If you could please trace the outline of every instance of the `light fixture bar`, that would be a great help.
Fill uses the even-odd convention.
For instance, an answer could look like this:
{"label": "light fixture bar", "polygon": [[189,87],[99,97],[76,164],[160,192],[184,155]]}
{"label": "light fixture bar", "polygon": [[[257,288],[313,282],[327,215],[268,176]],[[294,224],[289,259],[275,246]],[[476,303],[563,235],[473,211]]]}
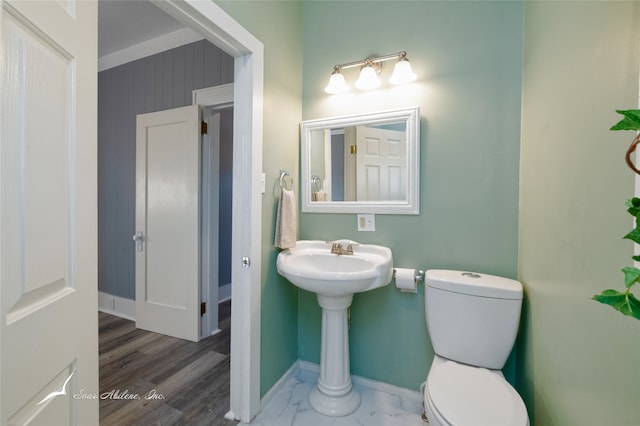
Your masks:
{"label": "light fixture bar", "polygon": [[397,53],[381,56],[368,58],[358,61],[351,62],[343,64],[339,64],[334,66],[334,70],[338,71],[342,69],[347,69],[362,66],[368,63],[378,63],[394,59],[402,59],[406,57],[406,51],[402,51]]}

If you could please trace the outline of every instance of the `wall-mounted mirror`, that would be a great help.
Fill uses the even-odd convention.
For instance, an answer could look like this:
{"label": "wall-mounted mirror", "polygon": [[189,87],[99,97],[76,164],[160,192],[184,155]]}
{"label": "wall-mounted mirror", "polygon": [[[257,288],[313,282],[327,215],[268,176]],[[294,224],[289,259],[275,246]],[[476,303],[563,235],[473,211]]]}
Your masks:
{"label": "wall-mounted mirror", "polygon": [[301,192],[303,212],[342,213],[419,214],[419,107],[407,109],[306,121],[301,123]]}

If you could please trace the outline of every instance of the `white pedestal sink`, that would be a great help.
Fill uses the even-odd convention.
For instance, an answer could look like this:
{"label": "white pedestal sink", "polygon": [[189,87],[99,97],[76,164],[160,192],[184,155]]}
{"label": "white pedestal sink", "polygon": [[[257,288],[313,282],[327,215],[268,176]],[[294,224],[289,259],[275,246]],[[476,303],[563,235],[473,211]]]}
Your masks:
{"label": "white pedestal sink", "polygon": [[367,291],[389,284],[393,274],[393,264],[391,252],[387,247],[372,245],[361,245],[349,240],[333,241],[340,244],[345,248],[350,244],[353,248],[353,254],[331,254],[332,243],[320,241],[298,241],[295,248],[283,251],[278,255],[277,264],[278,272],[298,287],[316,293],[318,302],[322,309],[322,332],[320,374],[318,382],[309,395],[310,404],[319,413],[331,416],[345,416],[355,411],[360,403],[360,395],[352,386],[350,374],[347,310],[351,304],[354,293]]}

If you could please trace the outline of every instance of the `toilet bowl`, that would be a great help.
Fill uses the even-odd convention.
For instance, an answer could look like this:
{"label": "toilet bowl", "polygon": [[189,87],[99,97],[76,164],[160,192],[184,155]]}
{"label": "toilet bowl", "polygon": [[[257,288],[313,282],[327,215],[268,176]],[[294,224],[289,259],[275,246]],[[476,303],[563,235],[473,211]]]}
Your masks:
{"label": "toilet bowl", "polygon": [[505,379],[500,371],[470,366],[436,356],[424,387],[423,394],[426,413],[431,426],[462,426],[466,425],[481,426],[528,426],[529,422],[525,405],[518,393]]}
{"label": "toilet bowl", "polygon": [[422,389],[426,414],[431,426],[529,426],[529,421],[526,406],[518,393],[506,380],[501,371],[513,347],[517,333],[522,305],[522,285],[517,281],[501,277],[471,272],[444,270],[428,270],[425,274],[425,310],[427,327],[435,353],[429,373]]}

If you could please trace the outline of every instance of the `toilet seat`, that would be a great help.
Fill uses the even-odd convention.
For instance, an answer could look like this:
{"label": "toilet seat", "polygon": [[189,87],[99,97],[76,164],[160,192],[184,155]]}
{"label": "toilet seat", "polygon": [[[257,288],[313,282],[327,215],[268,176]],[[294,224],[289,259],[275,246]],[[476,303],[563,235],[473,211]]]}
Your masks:
{"label": "toilet seat", "polygon": [[529,424],[526,408],[520,396],[506,380],[498,374],[487,369],[459,364],[453,361],[447,361],[439,365],[434,365],[428,376],[425,395],[430,401],[430,406],[436,410],[438,415],[449,424],[458,426],[469,425],[513,426]]}

